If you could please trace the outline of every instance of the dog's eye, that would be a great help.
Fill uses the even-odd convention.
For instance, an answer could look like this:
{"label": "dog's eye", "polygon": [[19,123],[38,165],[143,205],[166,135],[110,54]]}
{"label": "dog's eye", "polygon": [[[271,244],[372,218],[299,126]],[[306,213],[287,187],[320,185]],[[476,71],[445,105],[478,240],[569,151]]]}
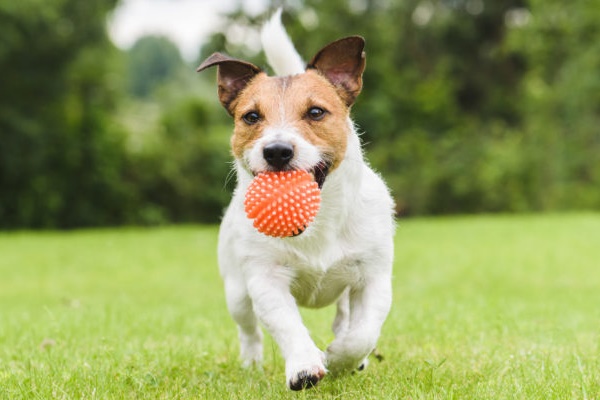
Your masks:
{"label": "dog's eye", "polygon": [[260,120],[260,116],[258,113],[254,111],[250,111],[242,116],[243,121],[247,124],[250,125],[256,124]]}
{"label": "dog's eye", "polygon": [[320,120],[325,116],[326,112],[325,110],[319,107],[312,107],[308,110],[307,114],[308,118],[315,121],[319,121]]}

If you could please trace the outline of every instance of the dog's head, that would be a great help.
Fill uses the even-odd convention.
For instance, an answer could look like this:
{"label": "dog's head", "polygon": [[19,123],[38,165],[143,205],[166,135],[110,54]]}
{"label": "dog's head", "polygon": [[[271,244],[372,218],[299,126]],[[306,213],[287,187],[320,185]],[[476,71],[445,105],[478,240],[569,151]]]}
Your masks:
{"label": "dog's head", "polygon": [[231,142],[234,155],[249,172],[255,175],[261,172],[298,169],[312,171],[318,184],[322,186],[328,173],[336,169],[343,160],[346,150],[348,136],[352,128],[349,119],[349,111],[362,87],[362,76],[365,66],[364,39],[354,36],[335,41],[318,52],[308,64],[305,73],[283,77],[270,77],[255,65],[217,53],[210,56],[198,68],[199,72],[214,65],[218,66],[218,92],[220,101],[235,121],[234,133]]}

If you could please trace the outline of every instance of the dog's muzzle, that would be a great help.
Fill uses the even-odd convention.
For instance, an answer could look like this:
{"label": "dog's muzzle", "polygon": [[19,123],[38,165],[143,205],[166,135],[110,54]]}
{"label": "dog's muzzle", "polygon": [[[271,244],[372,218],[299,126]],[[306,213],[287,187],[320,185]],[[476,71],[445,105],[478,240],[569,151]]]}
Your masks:
{"label": "dog's muzzle", "polygon": [[[285,142],[277,141],[266,145],[263,149],[263,158],[272,169],[274,171],[283,171],[293,169],[291,163],[294,157],[294,149],[292,145]],[[322,188],[330,168],[330,163],[325,161],[321,161],[314,167],[308,170],[313,176],[319,187]]]}

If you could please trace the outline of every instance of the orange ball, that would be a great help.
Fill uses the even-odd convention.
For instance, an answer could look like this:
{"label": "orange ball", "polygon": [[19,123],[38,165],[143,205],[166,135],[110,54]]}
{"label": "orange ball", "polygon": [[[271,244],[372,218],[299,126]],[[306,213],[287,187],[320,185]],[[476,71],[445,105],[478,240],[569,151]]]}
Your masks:
{"label": "orange ball", "polygon": [[246,213],[249,218],[254,220],[253,225],[259,232],[272,237],[287,237],[297,235],[304,231],[314,219],[320,207],[320,190],[312,175],[306,171],[300,170],[267,172],[257,175],[250,184],[246,193],[244,204]]}

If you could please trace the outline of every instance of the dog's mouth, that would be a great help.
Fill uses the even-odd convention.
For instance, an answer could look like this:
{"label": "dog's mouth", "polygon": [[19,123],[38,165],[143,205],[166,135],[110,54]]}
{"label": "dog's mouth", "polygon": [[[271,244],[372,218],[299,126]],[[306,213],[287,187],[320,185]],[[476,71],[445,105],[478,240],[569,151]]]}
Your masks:
{"label": "dog's mouth", "polygon": [[[313,167],[307,170],[311,174],[313,175],[315,181],[318,185],[319,189],[323,189],[322,188],[331,168],[331,164],[326,161],[322,161]],[[280,170],[282,171],[294,170],[289,165],[284,168]],[[260,172],[253,171],[252,174],[255,176],[259,174]],[[272,172],[277,172],[273,168]]]}
{"label": "dog's mouth", "polygon": [[330,166],[330,164],[324,161],[322,161],[309,171],[313,174],[314,178],[317,183],[319,187],[319,189],[322,189],[324,183],[327,176],[329,172]]}

